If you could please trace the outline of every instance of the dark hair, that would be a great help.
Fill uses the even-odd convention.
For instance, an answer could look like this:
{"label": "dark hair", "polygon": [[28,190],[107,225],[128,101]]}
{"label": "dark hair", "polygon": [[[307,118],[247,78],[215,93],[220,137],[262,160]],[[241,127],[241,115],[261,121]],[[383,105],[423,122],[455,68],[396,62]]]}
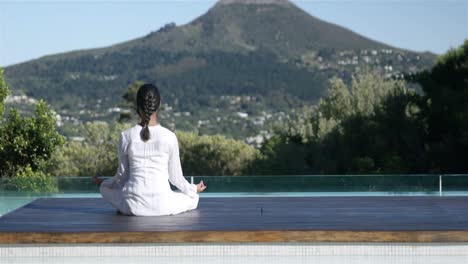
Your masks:
{"label": "dark hair", "polygon": [[160,94],[158,88],[152,84],[147,83],[142,85],[139,89],[137,93],[137,110],[139,114],[142,119],[142,125],[143,127],[140,133],[141,139],[145,142],[149,140],[150,136],[150,132],[148,126],[150,119],[152,113],[156,112],[159,108],[161,100]]}

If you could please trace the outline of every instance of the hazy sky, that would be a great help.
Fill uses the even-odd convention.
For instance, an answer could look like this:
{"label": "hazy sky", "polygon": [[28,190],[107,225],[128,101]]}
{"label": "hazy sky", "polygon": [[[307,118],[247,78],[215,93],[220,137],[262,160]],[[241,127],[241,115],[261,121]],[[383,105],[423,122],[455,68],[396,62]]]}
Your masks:
{"label": "hazy sky", "polygon": [[[44,0],[40,1],[0,0],[0,66],[5,66],[32,59],[49,54],[74,50],[107,46],[145,35],[169,22],[175,22],[179,25],[187,23],[206,12],[217,1],[209,0],[172,0],[132,1],[108,0],[102,1],[66,0]],[[293,0],[294,3],[316,17],[348,28],[370,38],[398,47],[419,51],[430,51],[440,54],[452,47],[459,46],[468,36],[468,0]]]}

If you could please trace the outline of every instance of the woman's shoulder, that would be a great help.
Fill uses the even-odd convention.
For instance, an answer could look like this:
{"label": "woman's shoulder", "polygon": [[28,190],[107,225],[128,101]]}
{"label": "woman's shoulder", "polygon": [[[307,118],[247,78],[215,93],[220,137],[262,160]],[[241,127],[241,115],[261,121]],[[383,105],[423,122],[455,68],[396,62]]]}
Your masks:
{"label": "woman's shoulder", "polygon": [[131,134],[130,132],[132,128],[128,128],[120,132],[119,137],[119,143],[121,146],[126,145],[127,145],[130,140],[131,136]]}
{"label": "woman's shoulder", "polygon": [[127,139],[131,138],[131,135],[135,133],[136,131],[137,133],[138,127],[136,124],[135,126],[131,127],[130,127],[126,129],[121,132],[121,136]]}
{"label": "woman's shoulder", "polygon": [[169,129],[161,125],[158,125],[158,127],[161,133],[162,134],[167,137],[171,139],[177,139],[175,133]]}

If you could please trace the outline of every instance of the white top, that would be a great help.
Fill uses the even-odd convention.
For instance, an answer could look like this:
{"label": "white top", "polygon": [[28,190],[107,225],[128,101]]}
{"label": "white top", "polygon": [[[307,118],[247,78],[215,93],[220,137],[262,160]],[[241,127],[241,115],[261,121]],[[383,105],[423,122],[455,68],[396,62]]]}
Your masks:
{"label": "white top", "polygon": [[[183,176],[179,154],[178,140],[175,133],[159,125],[149,127],[150,133],[150,139],[146,142],[141,140],[140,133],[142,128],[139,124],[122,132],[119,139],[118,156],[118,169],[116,175],[102,182],[100,189],[103,198],[112,204],[124,214],[143,215],[163,215],[180,213],[197,207],[199,198],[196,185],[188,182]],[[179,189],[183,193],[177,193],[171,190],[169,181]]]}

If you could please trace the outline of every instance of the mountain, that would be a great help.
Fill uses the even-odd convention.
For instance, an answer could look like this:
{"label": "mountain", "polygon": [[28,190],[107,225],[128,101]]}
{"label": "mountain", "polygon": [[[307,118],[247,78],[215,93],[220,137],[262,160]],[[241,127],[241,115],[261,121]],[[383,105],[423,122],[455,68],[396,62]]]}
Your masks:
{"label": "mountain", "polygon": [[146,38],[136,40],[126,44],[156,46],[163,50],[172,51],[188,51],[192,53],[197,53],[215,50],[227,52],[248,52],[260,50],[268,50],[282,57],[298,56],[310,50],[329,49],[336,49],[340,50],[368,48],[379,49],[390,47],[359,35],[349,30],[320,20],[307,13],[288,1],[278,1],[224,0],[219,2],[204,15],[184,26],[148,35]]}
{"label": "mountain", "polygon": [[388,74],[419,70],[431,66],[435,55],[412,52],[392,47],[367,38],[340,26],[317,19],[287,0],[221,0],[204,14],[186,25],[178,26],[171,23],[143,37],[103,48],[75,51],[47,56],[38,59],[7,67],[4,74],[10,87],[16,94],[22,92],[31,97],[45,99],[59,111],[63,111],[71,115],[83,115],[83,110],[101,112],[118,105],[128,85],[137,80],[156,83],[160,86],[166,103],[178,111],[198,112],[209,108],[222,109],[224,103],[220,102],[222,96],[255,96],[255,103],[261,102],[261,107],[245,104],[244,111],[253,112],[267,109],[286,110],[304,103],[313,103],[326,94],[327,81],[332,75],[348,78],[355,68],[363,64],[379,69]]}

